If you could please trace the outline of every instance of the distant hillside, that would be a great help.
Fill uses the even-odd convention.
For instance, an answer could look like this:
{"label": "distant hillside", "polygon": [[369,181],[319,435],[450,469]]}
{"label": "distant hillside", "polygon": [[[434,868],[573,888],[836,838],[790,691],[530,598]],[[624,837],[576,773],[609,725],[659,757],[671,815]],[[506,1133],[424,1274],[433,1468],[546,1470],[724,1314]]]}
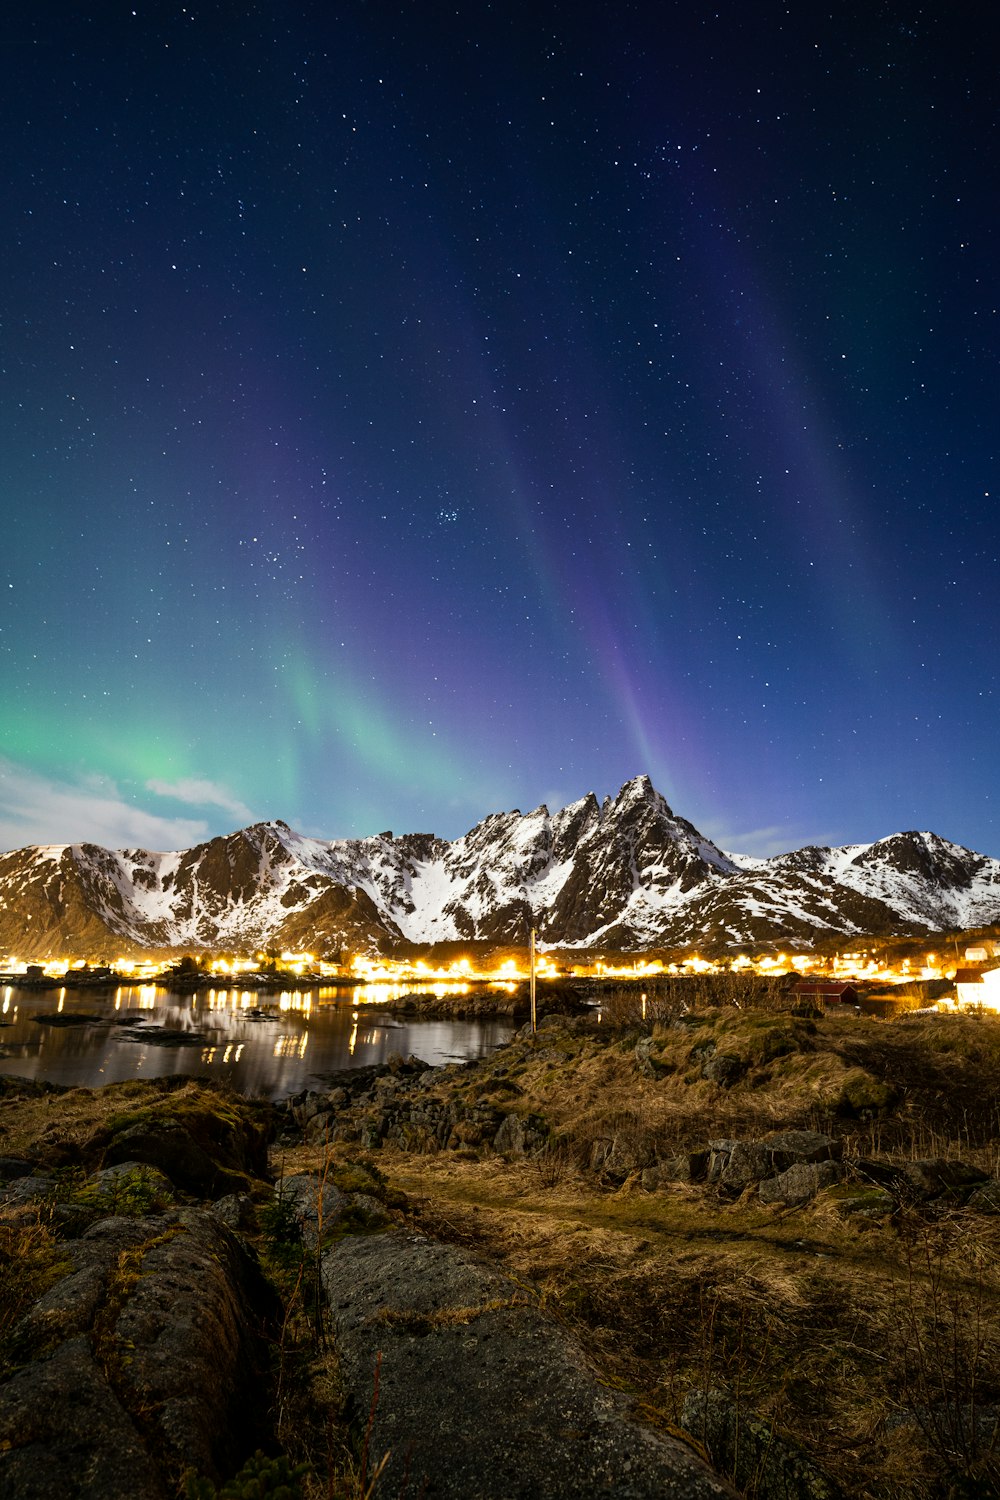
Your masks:
{"label": "distant hillside", "polygon": [[671,809],[646,776],[637,777],[601,804],[592,793],[558,812],[496,812],[451,843],[426,833],[327,841],[300,836],[281,821],[261,823],[181,852],[111,851],[90,844],[31,847],[0,856],[0,948],[27,958],[172,948],[252,950],[265,945],[323,954],[343,949],[387,952],[400,942],[482,941],[523,943],[529,921],[549,945],[630,949],[693,945],[714,953],[752,943],[821,941],[837,935],[928,933],[1000,922],[1000,863],[926,832],[899,833],[873,843],[837,849],[809,847],[762,861],[726,854]]}

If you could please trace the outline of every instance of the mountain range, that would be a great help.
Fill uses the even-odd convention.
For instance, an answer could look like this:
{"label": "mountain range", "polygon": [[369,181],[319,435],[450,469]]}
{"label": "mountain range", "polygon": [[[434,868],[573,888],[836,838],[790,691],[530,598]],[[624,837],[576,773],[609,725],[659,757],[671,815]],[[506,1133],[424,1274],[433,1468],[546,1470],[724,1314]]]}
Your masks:
{"label": "mountain range", "polygon": [[591,793],[552,815],[546,807],[492,814],[454,842],[423,833],[325,841],[300,835],[282,821],[262,822],[183,851],[111,850],[90,844],[30,847],[0,855],[0,950],[26,959],[175,949],[250,952],[266,946],[331,955],[341,951],[389,954],[401,944],[452,941],[524,944],[529,921],[549,946],[626,950],[688,946],[715,953],[756,944],[804,944],[841,935],[928,933],[1000,922],[1000,862],[926,832],[902,832],[869,844],[832,848],[811,846],[763,860],[724,852],[668,806],[646,776],[638,776],[602,803]]}

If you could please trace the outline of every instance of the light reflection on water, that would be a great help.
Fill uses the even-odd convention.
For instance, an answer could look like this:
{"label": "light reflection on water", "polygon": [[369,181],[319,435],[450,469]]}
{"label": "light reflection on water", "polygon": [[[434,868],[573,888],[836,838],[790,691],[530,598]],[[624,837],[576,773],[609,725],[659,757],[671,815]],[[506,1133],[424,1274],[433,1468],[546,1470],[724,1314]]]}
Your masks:
{"label": "light reflection on water", "polygon": [[[485,1056],[512,1034],[509,1020],[423,1020],[372,1013],[372,1008],[413,991],[438,995],[468,990],[464,985],[431,983],[401,986],[384,984],[328,986],[315,990],[264,991],[217,989],[182,994],[147,984],[104,989],[38,990],[8,986],[0,990],[0,1073],[86,1088],[129,1078],[182,1075],[219,1076],[243,1092],[275,1099],[316,1084],[325,1072],[383,1062],[393,1054],[417,1056],[430,1063]],[[87,1025],[45,1026],[34,1018],[51,1014],[93,1017]],[[157,1031],[179,1033],[185,1044],[168,1046],[154,1042]]]}

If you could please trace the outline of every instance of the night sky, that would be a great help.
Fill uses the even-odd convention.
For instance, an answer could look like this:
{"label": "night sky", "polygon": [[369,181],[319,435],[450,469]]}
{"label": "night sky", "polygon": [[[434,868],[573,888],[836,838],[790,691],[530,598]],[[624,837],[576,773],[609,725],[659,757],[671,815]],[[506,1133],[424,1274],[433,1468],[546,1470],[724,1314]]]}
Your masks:
{"label": "night sky", "polygon": [[0,302],[0,847],[83,840],[169,849],[267,817],[326,838],[420,829],[454,838],[491,811],[607,794],[643,770],[678,812],[729,849],[760,854],[922,828],[1000,856],[998,717],[998,85],[990,6],[875,3],[521,3],[85,5],[31,5],[1,22]]}

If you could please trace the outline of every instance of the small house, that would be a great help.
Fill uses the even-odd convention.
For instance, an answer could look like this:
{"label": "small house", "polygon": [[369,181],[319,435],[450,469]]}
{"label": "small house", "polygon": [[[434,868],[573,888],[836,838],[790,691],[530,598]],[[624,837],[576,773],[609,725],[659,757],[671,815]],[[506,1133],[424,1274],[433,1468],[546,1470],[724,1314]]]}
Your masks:
{"label": "small house", "polygon": [[1000,967],[989,969],[980,968],[960,967],[955,974],[956,1005],[960,1008],[966,1007],[987,1008],[993,1010],[1000,1010]]}
{"label": "small house", "polygon": [[844,1004],[854,1006],[858,1005],[859,995],[855,986],[847,981],[814,977],[805,977],[797,980],[791,990],[791,995],[796,1003],[805,1004],[811,1003],[822,1007]]}

